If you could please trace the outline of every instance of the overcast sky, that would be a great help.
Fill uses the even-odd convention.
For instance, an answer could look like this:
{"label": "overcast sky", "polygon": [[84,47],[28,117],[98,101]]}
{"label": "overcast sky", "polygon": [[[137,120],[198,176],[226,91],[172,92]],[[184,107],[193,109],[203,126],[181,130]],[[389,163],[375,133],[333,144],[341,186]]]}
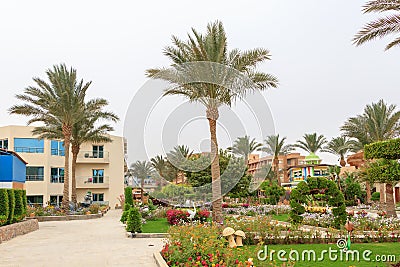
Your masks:
{"label": "overcast sky", "polygon": [[[184,39],[186,33],[193,27],[203,32],[208,22],[219,20],[223,21],[228,37],[229,47],[243,50],[263,46],[271,51],[272,60],[261,66],[260,70],[276,75],[280,81],[280,87],[264,93],[272,111],[277,132],[294,142],[305,133],[317,132],[329,138],[340,135],[339,128],[348,117],[361,113],[365,105],[383,98],[389,103],[398,104],[400,99],[398,92],[400,57],[400,47],[384,53],[384,44],[389,40],[372,42],[360,47],[354,47],[351,43],[352,37],[363,24],[375,16],[361,14],[361,7],[366,1],[330,0],[315,0],[213,1],[204,0],[196,3],[188,1],[47,1],[37,0],[33,1],[3,1],[0,10],[0,90],[1,94],[0,115],[0,126],[26,124],[26,118],[8,115],[7,109],[16,102],[14,95],[21,92],[27,86],[32,84],[32,77],[44,77],[44,72],[53,65],[63,62],[77,69],[79,77],[93,81],[89,97],[104,97],[110,101],[110,108],[123,119],[116,126],[115,134],[123,135],[124,116],[135,93],[147,80],[143,72],[148,68],[168,65],[168,61],[162,54],[162,48],[169,44],[172,33]],[[336,158],[322,153],[325,160],[336,164]]]}

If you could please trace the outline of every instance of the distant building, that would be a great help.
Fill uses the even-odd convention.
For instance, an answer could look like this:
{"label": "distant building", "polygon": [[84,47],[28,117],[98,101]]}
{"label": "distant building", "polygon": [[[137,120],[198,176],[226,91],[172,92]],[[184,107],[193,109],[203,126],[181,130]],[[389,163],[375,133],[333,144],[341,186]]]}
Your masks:
{"label": "distant building", "polygon": [[[0,148],[0,188],[8,188],[21,189],[25,189],[26,173],[26,163],[16,152],[5,150],[7,149]],[[1,140],[2,143],[5,140]]]}
{"label": "distant building", "polygon": [[[24,126],[6,126],[0,128],[0,145],[7,147],[18,153],[22,160],[28,162],[26,168],[20,168],[20,176],[22,175],[26,181],[25,185],[27,193],[27,198],[30,203],[44,205],[48,204],[59,205],[62,201],[64,181],[64,157],[65,153],[62,141],[58,140],[39,139],[31,134],[34,127]],[[112,143],[86,143],[81,146],[81,150],[77,157],[76,175],[77,201],[82,203],[87,192],[91,192],[93,202],[98,203],[108,203],[113,208],[118,202],[117,197],[123,194],[124,186],[124,138],[110,135]],[[70,178],[70,193],[71,195],[72,183]]]}

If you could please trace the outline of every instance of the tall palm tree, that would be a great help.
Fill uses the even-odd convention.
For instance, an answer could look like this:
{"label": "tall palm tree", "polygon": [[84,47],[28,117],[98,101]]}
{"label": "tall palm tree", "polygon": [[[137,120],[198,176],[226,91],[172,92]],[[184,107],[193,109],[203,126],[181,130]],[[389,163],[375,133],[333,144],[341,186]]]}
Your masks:
{"label": "tall palm tree", "polygon": [[314,153],[314,154],[320,150],[324,148],[323,147],[327,142],[326,138],[322,135],[317,135],[317,133],[312,133],[314,134],[305,134],[303,137],[304,140],[298,140],[296,144],[294,146],[302,149],[310,153]]}
{"label": "tall palm tree", "polygon": [[279,134],[276,135],[272,135],[268,136],[267,137],[264,142],[265,146],[259,149],[259,150],[263,151],[272,156],[273,156],[274,174],[279,186],[281,186],[281,182],[279,176],[279,161],[278,157],[281,155],[286,155],[292,151],[293,151],[293,146],[291,145],[285,145],[286,137],[284,137],[280,138]]}
{"label": "tall palm tree", "polygon": [[333,138],[330,142],[329,141],[323,150],[325,152],[340,156],[340,165],[345,168],[346,164],[345,155],[349,152],[353,150],[354,142],[346,137],[345,136],[341,136],[339,137]]}
{"label": "tall palm tree", "polygon": [[[394,13],[385,17],[380,18],[368,23],[357,33],[353,39],[353,43],[358,46],[364,44],[364,43],[378,38],[382,38],[391,34],[400,33],[400,0],[374,0],[366,3],[363,7],[363,12],[367,13],[391,11]],[[400,45],[400,35],[386,46],[385,51],[395,46]]]}
{"label": "tall palm tree", "polygon": [[166,168],[166,162],[165,158],[161,155],[157,155],[157,156],[151,159],[151,163],[154,169],[158,172],[160,176],[164,178],[164,172]]}
{"label": "tall palm tree", "polygon": [[[171,151],[167,153],[167,158],[169,163],[169,168],[175,168],[176,176],[176,183],[178,183],[179,177],[183,184],[184,180],[184,176],[183,165],[185,164],[186,160],[190,158],[193,154],[193,150],[191,152],[189,147],[185,145],[179,145],[174,147]],[[170,172],[173,173],[174,171]]]}
{"label": "tall palm tree", "polygon": [[71,145],[72,158],[71,171],[71,180],[72,186],[71,191],[71,201],[76,204],[77,203],[76,184],[76,164],[78,155],[82,144],[87,142],[100,143],[107,143],[112,141],[108,134],[109,132],[114,130],[114,128],[108,124],[101,123],[100,121],[110,121],[117,122],[119,119],[117,115],[111,112],[101,110],[108,105],[108,101],[104,99],[94,99],[89,101],[85,104],[84,117],[83,119],[75,123],[73,127]]}
{"label": "tall palm tree", "polygon": [[151,163],[146,161],[137,161],[131,165],[131,173],[136,177],[141,179],[141,199],[143,203],[144,201],[144,183],[145,179],[152,175],[154,171],[153,167]]}
{"label": "tall palm tree", "polygon": [[244,137],[239,137],[235,140],[233,145],[232,147],[228,147],[227,150],[235,154],[243,156],[246,163],[248,162],[248,158],[251,153],[257,150],[262,147],[262,143],[257,142],[254,137],[251,141],[249,136],[245,135]]}
{"label": "tall palm tree", "polygon": [[[224,105],[231,106],[235,100],[244,96],[248,91],[255,90],[262,90],[271,87],[277,87],[278,81],[274,76],[256,71],[256,66],[260,63],[270,59],[270,55],[268,50],[260,48],[242,52],[236,49],[229,52],[227,48],[227,38],[222,22],[217,22],[208,24],[207,31],[204,35],[192,28],[192,34],[188,34],[188,41],[183,41],[174,36],[172,37],[173,45],[165,48],[164,53],[172,62],[172,69],[175,71],[165,72],[165,69],[151,69],[147,70],[148,77],[165,80],[172,84],[172,88],[166,90],[164,95],[178,95],[183,96],[194,102],[198,102],[204,105],[206,109],[206,115],[209,123],[212,163],[211,161],[213,205],[213,221],[222,222],[222,202],[218,146],[216,132],[217,120],[219,116],[219,106]],[[245,89],[243,87],[232,90],[228,87],[209,82],[192,82],[187,83],[187,79],[182,79],[174,74],[182,68],[182,64],[197,62],[204,68],[201,70],[211,74],[215,74],[214,65],[208,65],[203,62],[210,62],[219,64],[235,70],[247,76],[254,83]]]}
{"label": "tall palm tree", "polygon": [[[382,100],[380,100],[376,103],[365,106],[363,114],[348,119],[341,128],[341,130],[345,136],[355,139],[359,145],[358,148],[363,149],[364,145],[375,142],[387,140],[398,137],[400,133],[400,111],[397,111],[396,105],[389,105]],[[380,186],[381,197],[380,202],[384,203],[384,186],[382,183]],[[369,180],[366,178],[367,189],[370,189]],[[370,191],[366,193],[370,196]]]}
{"label": "tall palm tree", "polygon": [[[39,78],[32,78],[37,86],[30,86],[25,89],[23,94],[16,95],[17,99],[27,103],[23,104],[16,104],[9,109],[11,114],[18,114],[33,117],[27,122],[30,124],[37,122],[41,122],[47,125],[56,125],[61,124],[62,135],[65,149],[64,166],[64,182],[62,206],[65,210],[69,210],[69,153],[73,128],[74,123],[82,119],[84,107],[84,99],[91,82],[85,83],[82,80],[78,81],[76,70],[72,68],[68,70],[65,64],[53,66],[53,69],[46,70],[46,74],[50,84]],[[39,133],[39,136],[46,133],[46,129],[45,132]]]}

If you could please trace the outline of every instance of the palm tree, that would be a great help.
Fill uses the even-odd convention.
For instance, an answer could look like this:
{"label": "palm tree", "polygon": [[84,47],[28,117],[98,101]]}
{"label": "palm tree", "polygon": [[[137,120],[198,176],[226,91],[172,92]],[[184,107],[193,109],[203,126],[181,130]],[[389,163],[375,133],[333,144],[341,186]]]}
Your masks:
{"label": "palm tree", "polygon": [[281,182],[279,176],[279,161],[278,157],[281,155],[286,155],[292,151],[293,151],[293,146],[291,145],[285,145],[286,137],[280,138],[279,134],[275,135],[271,135],[267,137],[264,142],[265,146],[259,149],[259,150],[263,151],[272,156],[273,156],[274,174],[279,186],[281,186]]}
{"label": "palm tree", "polygon": [[312,133],[314,134],[305,134],[303,137],[304,141],[302,140],[298,140],[297,142],[294,146],[302,149],[310,153],[310,154],[314,154],[318,151],[322,149],[323,149],[323,147],[327,142],[326,138],[322,135],[317,135],[317,133]]}
{"label": "palm tree", "polygon": [[151,159],[151,163],[154,169],[158,172],[160,176],[164,178],[164,172],[166,168],[166,161],[163,157],[162,155],[157,155],[157,156]]}
{"label": "palm tree", "polygon": [[[256,66],[260,63],[270,59],[270,55],[268,50],[260,48],[242,52],[237,49],[228,52],[227,47],[227,38],[222,22],[217,22],[208,24],[206,34],[201,34],[192,28],[192,34],[188,34],[188,41],[185,42],[174,36],[172,37],[173,45],[165,48],[164,53],[172,62],[172,66],[173,71],[166,72],[165,69],[151,69],[147,70],[148,77],[168,81],[173,87],[166,90],[164,95],[178,95],[186,97],[191,101],[200,103],[204,105],[206,109],[206,115],[209,123],[212,163],[211,161],[213,205],[213,221],[222,222],[222,203],[220,173],[218,150],[218,145],[216,133],[217,120],[219,116],[219,106],[224,105],[231,106],[235,100],[244,96],[247,91],[256,90],[262,90],[271,87],[277,87],[278,82],[276,78],[271,75],[255,71]],[[192,63],[197,62],[203,67],[202,72],[206,72],[215,77],[215,69],[211,66],[225,66],[238,72],[243,74],[254,83],[245,88],[242,87],[232,90],[226,86],[222,86],[216,83],[195,81],[191,83],[179,76],[180,71],[185,63]],[[213,63],[217,64],[204,64],[204,62]],[[190,75],[196,73],[195,69]]]}
{"label": "palm tree", "polygon": [[[184,174],[183,170],[184,166],[183,166],[187,159],[188,159],[193,155],[193,151],[192,150],[191,152],[189,147],[184,145],[178,145],[173,148],[167,155],[168,162],[170,163],[169,167],[171,168],[175,168],[176,176],[176,183],[178,183],[179,177],[183,184],[184,178]],[[174,172],[173,170],[172,173]]]}
{"label": "palm tree", "polygon": [[353,150],[354,142],[346,137],[345,136],[343,137],[338,137],[334,138],[329,142],[327,144],[323,150],[325,152],[332,153],[330,154],[338,155],[340,158],[340,165],[345,168],[346,164],[345,155],[349,152]]}
{"label": "palm tree", "polygon": [[248,162],[248,155],[262,147],[262,144],[257,142],[254,137],[251,141],[249,136],[245,135],[244,137],[239,137],[235,140],[233,145],[232,147],[228,147],[227,150],[235,154],[243,156],[246,163]]}
{"label": "palm tree", "polygon": [[143,204],[144,202],[144,180],[153,174],[154,170],[152,165],[150,162],[144,161],[137,161],[131,165],[131,173],[136,177],[141,179],[141,200]]}
{"label": "palm tree", "polygon": [[84,113],[85,115],[83,119],[75,123],[73,127],[71,145],[72,158],[71,171],[71,180],[72,184],[71,201],[76,204],[77,203],[76,184],[76,164],[78,155],[82,144],[87,142],[104,143],[112,142],[112,139],[108,136],[108,132],[115,130],[108,124],[99,123],[99,121],[110,121],[117,122],[119,119],[117,115],[111,112],[103,111],[102,108],[108,105],[108,101],[104,99],[94,99],[86,103]]}
{"label": "palm tree", "polygon": [[[353,43],[357,46],[364,44],[365,42],[373,40],[378,38],[382,38],[391,34],[398,33],[400,32],[400,0],[374,0],[366,3],[363,7],[363,13],[369,13],[378,12],[393,11],[396,13],[380,18],[368,23],[357,33],[353,39]],[[389,49],[400,44],[400,37],[397,37],[386,46],[385,50]]]}
{"label": "palm tree", "polygon": [[[62,206],[64,210],[69,210],[69,153],[73,128],[74,124],[82,119],[84,107],[84,99],[91,82],[85,83],[77,80],[76,70],[72,68],[68,70],[65,64],[53,66],[53,69],[45,71],[50,83],[38,78],[32,78],[37,86],[30,86],[25,89],[23,94],[16,95],[17,99],[27,103],[12,106],[9,110],[11,114],[18,114],[33,117],[27,122],[30,124],[37,122],[42,122],[45,126],[56,125],[61,125],[61,128],[65,151],[64,164],[64,182]],[[46,134],[48,129],[51,134],[54,127],[49,129],[43,128],[44,132],[36,131],[42,139]]]}
{"label": "palm tree", "polygon": [[[348,119],[341,128],[341,130],[345,136],[355,139],[359,145],[361,151],[365,145],[375,142],[387,140],[398,137],[400,132],[400,111],[396,111],[396,105],[388,105],[382,100],[375,103],[365,106],[363,114]],[[384,184],[380,184],[381,197],[380,202],[384,204]],[[370,189],[369,182],[366,178],[367,189]],[[367,192],[368,196],[371,192]]]}

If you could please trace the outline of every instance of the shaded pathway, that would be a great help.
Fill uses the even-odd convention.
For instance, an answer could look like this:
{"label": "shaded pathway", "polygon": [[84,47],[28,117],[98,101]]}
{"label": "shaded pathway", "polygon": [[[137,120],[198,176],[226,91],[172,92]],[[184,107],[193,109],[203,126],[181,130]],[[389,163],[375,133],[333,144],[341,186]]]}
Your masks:
{"label": "shaded pathway", "polygon": [[162,239],[132,239],[126,237],[124,227],[119,221],[121,210],[111,210],[104,217],[97,219],[77,221],[45,222],[39,223],[39,230],[26,235],[17,237],[9,241],[0,244],[0,266],[129,266],[152,267],[156,266],[152,256],[153,252],[161,250],[162,244]]}

